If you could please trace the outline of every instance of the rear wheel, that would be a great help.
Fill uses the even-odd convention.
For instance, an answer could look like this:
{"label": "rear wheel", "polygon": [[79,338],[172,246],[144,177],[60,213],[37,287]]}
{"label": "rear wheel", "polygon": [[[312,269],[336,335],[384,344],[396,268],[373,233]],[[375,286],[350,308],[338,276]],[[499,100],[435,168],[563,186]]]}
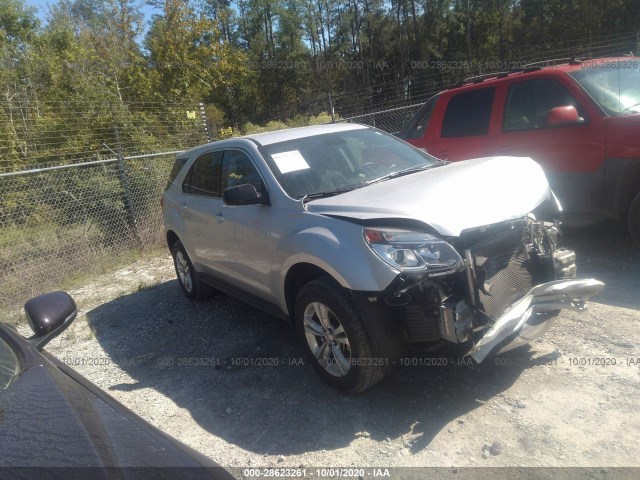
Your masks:
{"label": "rear wheel", "polygon": [[210,296],[213,292],[213,288],[202,281],[199,274],[194,268],[190,259],[184,247],[180,241],[176,241],[173,246],[172,253],[175,268],[178,281],[184,293],[189,299],[194,300],[204,299]]}
{"label": "rear wheel", "polygon": [[362,321],[344,289],[337,285],[329,278],[320,278],[309,283],[301,289],[296,300],[295,317],[297,334],[307,353],[314,368],[325,381],[335,388],[348,393],[358,393],[372,386],[383,378],[383,359],[377,358]]}
{"label": "rear wheel", "polygon": [[639,247],[640,245],[640,192],[632,202],[629,209],[628,220],[628,227],[630,234],[632,238]]}

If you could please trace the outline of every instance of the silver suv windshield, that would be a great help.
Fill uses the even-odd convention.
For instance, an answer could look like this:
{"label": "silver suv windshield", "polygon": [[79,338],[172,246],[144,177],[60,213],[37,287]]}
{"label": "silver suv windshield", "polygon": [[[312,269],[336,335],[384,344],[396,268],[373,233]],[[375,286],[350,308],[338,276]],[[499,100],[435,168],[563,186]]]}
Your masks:
{"label": "silver suv windshield", "polygon": [[364,186],[374,182],[444,164],[433,157],[414,148],[392,136],[372,129],[359,129],[312,136],[272,144],[264,147],[267,162],[281,186],[291,198],[295,198],[343,192]]}
{"label": "silver suv windshield", "polygon": [[19,365],[18,360],[15,354],[8,344],[0,337],[0,390],[5,390],[17,376],[19,372]]}
{"label": "silver suv windshield", "polygon": [[570,73],[602,108],[609,115],[615,116],[633,113],[640,113],[640,59],[634,59],[614,61],[598,60],[584,62],[582,69]]}

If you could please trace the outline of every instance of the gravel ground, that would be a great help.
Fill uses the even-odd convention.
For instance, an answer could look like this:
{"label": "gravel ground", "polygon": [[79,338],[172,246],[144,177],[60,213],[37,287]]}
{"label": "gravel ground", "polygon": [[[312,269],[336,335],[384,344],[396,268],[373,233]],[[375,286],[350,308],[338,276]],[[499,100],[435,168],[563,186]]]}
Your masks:
{"label": "gravel ground", "polygon": [[[593,467],[640,466],[640,365],[640,250],[615,226],[568,232],[565,245],[578,251],[579,276],[601,279],[608,285],[585,313],[563,312],[554,327],[530,348],[496,358],[475,369],[450,361],[446,367],[408,367],[357,397],[342,395],[324,384],[308,365],[288,326],[269,316],[222,294],[207,301],[194,304],[185,299],[176,282],[169,255],[142,260],[70,292],[78,302],[81,314],[69,330],[46,348],[151,423],[227,467],[288,466],[396,467],[403,466],[574,466]],[[233,360],[244,359],[278,358],[279,366],[240,364]]]}

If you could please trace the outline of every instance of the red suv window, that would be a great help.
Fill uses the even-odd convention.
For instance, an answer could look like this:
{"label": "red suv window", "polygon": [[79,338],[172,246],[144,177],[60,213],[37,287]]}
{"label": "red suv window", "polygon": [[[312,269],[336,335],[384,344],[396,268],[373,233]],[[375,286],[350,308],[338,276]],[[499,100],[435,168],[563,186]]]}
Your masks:
{"label": "red suv window", "polygon": [[488,134],[493,101],[495,94],[495,87],[473,90],[455,95],[449,101],[443,122],[441,134],[442,138],[462,137]]}
{"label": "red suv window", "polygon": [[419,110],[412,118],[406,126],[399,132],[398,137],[406,140],[411,139],[422,138],[425,133],[434,108],[440,96],[439,94],[430,98]]}
{"label": "red suv window", "polygon": [[503,132],[517,131],[543,128],[547,127],[547,119],[549,112],[552,108],[563,106],[574,106],[581,117],[585,117],[584,111],[577,101],[561,83],[553,79],[537,79],[514,83],[509,89],[503,120]]}

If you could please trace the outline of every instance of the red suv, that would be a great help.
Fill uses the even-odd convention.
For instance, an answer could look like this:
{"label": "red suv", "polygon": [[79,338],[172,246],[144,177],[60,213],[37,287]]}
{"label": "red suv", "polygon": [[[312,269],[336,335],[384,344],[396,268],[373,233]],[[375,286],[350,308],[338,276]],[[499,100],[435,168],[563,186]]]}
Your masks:
{"label": "red suv", "polygon": [[473,78],[460,85],[437,94],[425,103],[399,134],[401,138],[439,158],[452,161],[489,156],[529,156],[541,164],[563,206],[568,224],[582,225],[606,218],[627,221],[632,238],[640,245],[640,57],[619,57],[603,59],[567,62],[559,65],[527,68],[520,71],[505,72]]}

